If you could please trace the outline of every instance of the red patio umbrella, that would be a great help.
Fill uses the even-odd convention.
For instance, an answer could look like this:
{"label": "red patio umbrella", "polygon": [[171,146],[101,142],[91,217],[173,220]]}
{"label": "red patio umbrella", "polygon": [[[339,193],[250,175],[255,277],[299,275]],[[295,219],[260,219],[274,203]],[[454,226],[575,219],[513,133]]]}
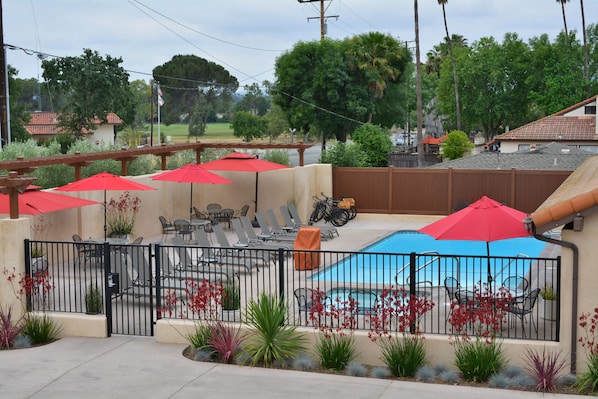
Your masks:
{"label": "red patio umbrella", "polygon": [[[446,217],[428,225],[417,231],[427,234],[438,240],[459,240],[482,241],[486,242],[487,255],[490,256],[489,242],[512,238],[527,237],[532,235],[525,228],[523,222],[527,214],[484,196],[479,200],[460,210]],[[492,281],[490,266],[490,261],[488,258],[488,280]]]}
{"label": "red patio umbrella", "polygon": [[84,179],[79,180],[57,188],[54,190],[59,191],[73,192],[76,191],[104,191],[104,237],[106,240],[107,230],[107,217],[106,213],[107,209],[106,190],[117,191],[151,190],[157,190],[153,187],[149,186],[105,172],[102,172]]}
{"label": "red patio umbrella", "polygon": [[219,159],[201,164],[203,167],[210,170],[232,171],[245,172],[252,172],[256,173],[255,186],[255,211],[257,211],[258,189],[258,174],[262,172],[287,168],[291,168],[289,166],[276,163],[265,160],[262,160],[251,154],[236,152],[234,152]]}
{"label": "red patio umbrella", "polygon": [[[52,192],[35,190],[38,186],[30,185],[24,193],[18,195],[19,214],[34,215],[74,208],[101,203],[99,202],[58,194]],[[10,214],[9,194],[0,194],[0,214]]]}
{"label": "red patio umbrella", "polygon": [[164,172],[152,177],[152,180],[171,181],[181,183],[191,183],[190,210],[190,219],[193,212],[193,183],[212,184],[233,184],[233,182],[225,178],[211,172],[200,165],[196,164],[189,164],[182,167],[169,171]]}

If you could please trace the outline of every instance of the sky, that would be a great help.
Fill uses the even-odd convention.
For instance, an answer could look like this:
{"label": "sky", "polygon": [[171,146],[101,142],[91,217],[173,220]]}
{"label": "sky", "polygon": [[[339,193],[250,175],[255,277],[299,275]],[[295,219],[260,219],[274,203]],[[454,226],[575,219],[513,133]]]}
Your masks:
{"label": "sky", "polygon": [[[121,66],[129,72],[130,80],[141,79],[150,81],[153,68],[170,60],[173,56],[192,54],[221,65],[237,78],[241,87],[266,80],[274,81],[275,59],[299,42],[320,40],[320,2],[302,3],[296,0],[222,0],[218,2],[202,0],[4,0],[2,4],[4,44],[24,49],[6,49],[7,62],[18,70],[19,79],[42,78],[41,60],[33,51],[54,56],[81,56],[85,47],[104,55],[123,58]],[[560,3],[554,0],[449,0],[446,5],[449,33],[463,35],[470,44],[484,37],[492,36],[500,43],[507,32],[516,32],[524,41],[547,33],[551,42],[564,27]],[[390,34],[414,49],[414,2],[410,0],[325,0],[326,37],[340,39],[373,31]],[[445,35],[442,10],[437,0],[419,0],[419,14],[421,59],[424,63],[426,53],[442,41]],[[573,0],[565,5],[568,29],[577,31],[578,40],[582,42],[580,1]],[[598,0],[586,0],[584,4],[586,24],[598,23]]]}

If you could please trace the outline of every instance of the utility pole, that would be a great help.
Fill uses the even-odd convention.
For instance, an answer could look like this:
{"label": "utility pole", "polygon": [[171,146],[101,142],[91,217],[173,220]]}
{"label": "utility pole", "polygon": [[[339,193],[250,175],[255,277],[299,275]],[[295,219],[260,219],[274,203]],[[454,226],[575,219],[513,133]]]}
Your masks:
{"label": "utility pole", "polygon": [[[324,0],[298,0],[299,3],[305,3],[320,2],[320,17],[309,17],[308,20],[320,18],[320,40],[323,41],[327,32],[326,31],[326,24],[325,22],[327,18],[335,18],[338,20],[339,15],[325,16]],[[325,152],[326,148],[326,138],[323,131],[322,133],[322,152]]]}
{"label": "utility pole", "polygon": [[0,148],[2,148],[10,143],[9,117],[8,90],[8,74],[6,62],[6,56],[4,44],[2,13],[3,15],[2,6],[2,0],[0,0],[0,125],[1,133]]}

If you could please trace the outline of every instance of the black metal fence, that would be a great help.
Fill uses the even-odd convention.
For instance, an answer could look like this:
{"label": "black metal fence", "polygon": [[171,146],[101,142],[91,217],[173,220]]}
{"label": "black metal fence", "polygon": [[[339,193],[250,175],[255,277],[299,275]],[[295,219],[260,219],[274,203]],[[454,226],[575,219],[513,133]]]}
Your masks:
{"label": "black metal fence", "polygon": [[[108,317],[109,333],[143,335],[153,335],[154,322],[159,318],[188,319],[220,319],[228,321],[241,321],[243,309],[263,293],[281,296],[288,301],[290,322],[299,325],[312,325],[316,317],[334,317],[342,307],[349,307],[354,321],[352,328],[371,331],[373,318],[383,311],[393,293],[400,292],[405,302],[414,295],[432,302],[435,306],[417,320],[417,328],[428,334],[455,334],[455,309],[471,309],[471,315],[489,311],[501,326],[495,333],[505,338],[559,341],[558,298],[555,315],[538,295],[541,288],[550,287],[560,294],[560,258],[460,256],[434,253],[406,254],[293,250],[283,244],[272,242],[256,247],[204,247],[193,245],[112,245],[108,243],[31,241],[26,240],[27,273],[34,282],[29,301],[30,309],[80,313],[91,312],[86,305],[86,296],[97,286],[103,294],[103,312]],[[468,319],[470,327],[479,328],[480,320]],[[394,312],[393,317],[402,318],[401,312]]]}

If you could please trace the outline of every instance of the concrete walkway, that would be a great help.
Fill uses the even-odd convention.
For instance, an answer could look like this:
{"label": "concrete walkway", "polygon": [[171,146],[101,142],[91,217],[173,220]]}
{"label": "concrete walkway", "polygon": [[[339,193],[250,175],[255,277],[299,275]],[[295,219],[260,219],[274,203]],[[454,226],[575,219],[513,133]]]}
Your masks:
{"label": "concrete walkway", "polygon": [[182,352],[186,345],[156,343],[154,338],[113,336],[103,339],[69,337],[45,346],[18,350],[0,351],[0,398],[83,398],[87,399],[98,398],[201,398],[268,399],[315,398],[338,399],[365,398],[395,399],[400,398],[435,399],[439,398],[482,399],[583,398],[587,396],[544,394],[540,393],[407,382],[342,376],[327,374],[258,368],[191,361],[183,356]]}

